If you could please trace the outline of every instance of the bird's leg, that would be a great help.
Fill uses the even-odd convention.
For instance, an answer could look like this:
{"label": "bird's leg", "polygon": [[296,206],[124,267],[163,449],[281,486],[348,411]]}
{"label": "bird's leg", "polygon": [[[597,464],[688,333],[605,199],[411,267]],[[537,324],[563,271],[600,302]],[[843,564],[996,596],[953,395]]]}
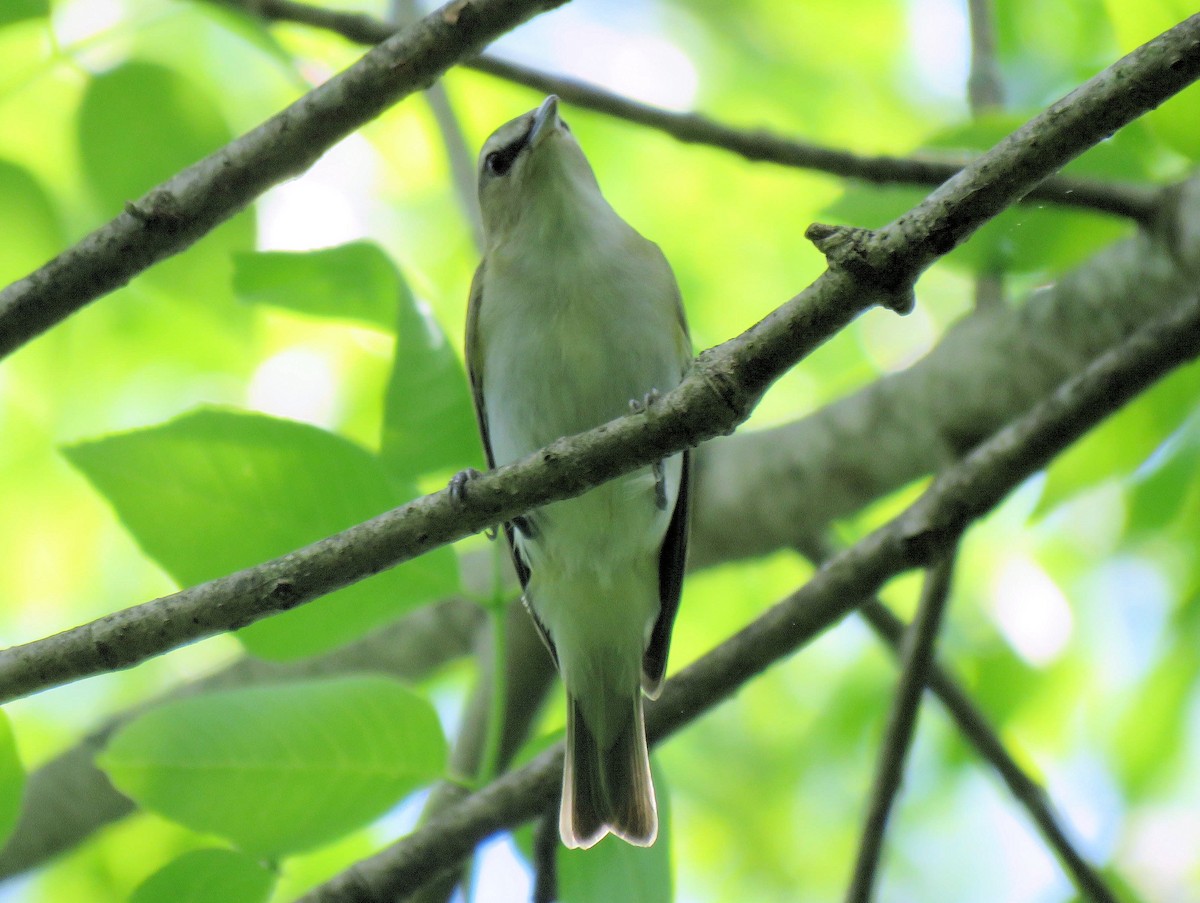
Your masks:
{"label": "bird's leg", "polygon": [[[652,470],[655,480],[655,505],[660,510],[666,510],[667,500],[663,463],[661,460],[652,464]],[[660,398],[660,394],[657,388],[653,388],[644,396],[643,400],[631,399],[629,403],[631,412],[635,414],[643,413]]]}
{"label": "bird's leg", "polygon": [[[477,469],[469,467],[454,475],[449,482],[448,487],[451,498],[457,503],[462,503],[466,497],[466,489],[469,482],[483,475]],[[484,531],[486,537],[490,540],[494,540],[498,534],[498,528],[494,525]]]}

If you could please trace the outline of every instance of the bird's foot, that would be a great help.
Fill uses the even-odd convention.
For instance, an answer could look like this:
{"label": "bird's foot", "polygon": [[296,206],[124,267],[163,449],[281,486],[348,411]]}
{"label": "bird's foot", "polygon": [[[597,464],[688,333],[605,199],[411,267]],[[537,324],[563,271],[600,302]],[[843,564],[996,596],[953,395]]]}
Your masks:
{"label": "bird's foot", "polygon": [[656,403],[660,397],[660,393],[655,387],[648,391],[642,400],[632,399],[629,402],[630,412],[636,414],[643,413]]}
{"label": "bird's foot", "polygon": [[[481,472],[474,468],[466,468],[453,476],[449,482],[448,487],[451,498],[457,503],[461,503],[465,500],[467,487],[471,481],[482,476]],[[484,531],[486,537],[490,540],[494,540],[498,534],[498,528],[493,525]]]}

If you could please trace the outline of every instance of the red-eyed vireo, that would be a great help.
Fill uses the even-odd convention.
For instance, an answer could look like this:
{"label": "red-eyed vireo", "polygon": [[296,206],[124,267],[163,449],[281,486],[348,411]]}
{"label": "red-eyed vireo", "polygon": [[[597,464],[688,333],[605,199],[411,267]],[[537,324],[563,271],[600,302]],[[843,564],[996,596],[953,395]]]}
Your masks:
{"label": "red-eyed vireo", "polygon": [[[518,460],[559,438],[598,426],[677,386],[691,360],[691,347],[677,284],[662,251],[627,224],[604,199],[587,158],[559,114],[557,97],[551,95],[536,109],[502,126],[485,142],[479,162],[479,195],[486,241],[485,255],[472,284],[467,327],[467,358],[477,415],[490,466]],[[577,498],[549,504],[507,524],[505,530],[529,608],[558,666],[567,692],[567,726],[560,831],[567,847],[589,847],[610,832],[637,846],[653,844],[659,830],[643,721],[642,692],[655,697],[664,675],[672,626],[678,606],[686,553],[688,510],[688,455],[684,453],[602,485]]]}

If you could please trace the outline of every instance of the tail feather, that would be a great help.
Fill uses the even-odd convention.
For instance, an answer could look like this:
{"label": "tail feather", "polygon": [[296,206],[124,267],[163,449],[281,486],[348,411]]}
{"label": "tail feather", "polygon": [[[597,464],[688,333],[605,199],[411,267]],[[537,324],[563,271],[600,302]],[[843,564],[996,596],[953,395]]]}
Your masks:
{"label": "tail feather", "polygon": [[658,827],[655,797],[651,777],[643,717],[641,689],[635,692],[627,708],[628,715],[606,748],[600,745],[573,696],[568,693],[567,737],[560,822],[560,832],[564,845],[570,848],[589,848],[610,832],[636,846],[650,846],[656,838]]}

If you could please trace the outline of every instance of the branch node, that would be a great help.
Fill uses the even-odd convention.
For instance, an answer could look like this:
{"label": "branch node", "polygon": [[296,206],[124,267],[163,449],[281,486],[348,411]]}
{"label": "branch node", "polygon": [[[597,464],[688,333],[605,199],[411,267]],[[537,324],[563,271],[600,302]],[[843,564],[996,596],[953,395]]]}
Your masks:
{"label": "branch node", "polygon": [[284,605],[291,608],[302,600],[296,589],[295,583],[289,578],[278,578],[272,585],[269,591],[270,598],[277,604]]}
{"label": "branch node", "polygon": [[915,306],[914,275],[910,270],[885,257],[883,252],[875,245],[876,232],[865,228],[812,223],[804,234],[825,257],[830,268],[846,274],[869,289],[877,298],[877,303],[901,315],[911,312]]}
{"label": "branch node", "polygon": [[145,228],[161,230],[169,234],[177,233],[185,220],[181,205],[178,199],[172,192],[162,189],[156,189],[137,202],[129,201],[124,206],[125,212],[141,223]]}
{"label": "branch node", "polygon": [[724,436],[732,435],[738,426],[747,416],[755,400],[748,399],[743,383],[725,370],[726,361],[708,349],[700,354],[693,363],[693,367],[713,395],[727,412],[728,416],[721,418],[720,434]]}

